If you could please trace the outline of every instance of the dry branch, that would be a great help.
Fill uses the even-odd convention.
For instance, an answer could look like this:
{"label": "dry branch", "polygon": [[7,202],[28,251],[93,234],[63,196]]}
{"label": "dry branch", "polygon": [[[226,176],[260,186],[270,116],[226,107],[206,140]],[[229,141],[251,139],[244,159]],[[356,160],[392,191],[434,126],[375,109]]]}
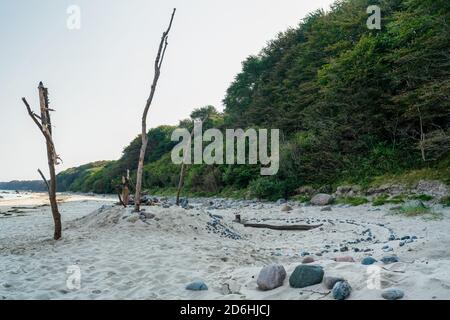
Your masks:
{"label": "dry branch", "polygon": [[168,43],[168,36],[171,29],[176,9],[174,9],[172,13],[169,25],[166,31],[162,35],[157,55],[155,60],[154,67],[154,76],[149,97],[148,98],[144,110],[142,118],[142,124],[141,139],[142,141],[139,159],[137,173],[135,200],[135,210],[136,212],[140,211],[141,196],[142,186],[142,181],[144,161],[147,146],[148,142],[147,131],[147,126],[146,124],[148,112],[152,102],[160,75],[162,65],[166,51]]}

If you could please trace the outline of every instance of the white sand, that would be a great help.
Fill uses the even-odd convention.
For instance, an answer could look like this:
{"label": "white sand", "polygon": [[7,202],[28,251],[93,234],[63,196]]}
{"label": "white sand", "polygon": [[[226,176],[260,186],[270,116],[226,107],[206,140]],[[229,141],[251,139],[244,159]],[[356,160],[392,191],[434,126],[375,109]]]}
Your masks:
{"label": "white sand", "polygon": [[[374,211],[370,205],[348,208],[333,207],[332,212],[321,212],[319,207],[305,207],[295,204],[292,213],[281,212],[278,204],[256,204],[240,209],[208,210],[205,205],[189,210],[179,208],[145,207],[146,212],[154,213],[156,217],[145,222],[138,219],[130,210],[112,206],[112,199],[107,198],[66,195],[60,206],[64,221],[63,239],[56,242],[52,240],[52,221],[49,207],[42,207],[5,217],[0,213],[0,299],[333,299],[321,284],[302,289],[289,288],[288,278],[281,288],[265,292],[256,289],[256,279],[261,268],[266,264],[279,263],[284,265],[289,276],[302,259],[299,253],[306,251],[315,254],[329,244],[332,252],[314,257],[325,270],[325,274],[341,276],[348,280],[354,289],[349,299],[380,299],[380,289],[369,289],[367,268],[358,261],[369,253],[357,252],[334,253],[332,250],[345,240],[359,239],[364,230],[371,228],[373,234],[380,242],[370,241],[348,247],[371,248],[376,259],[394,252],[401,262],[389,265],[375,264],[381,267],[381,288],[396,287],[405,291],[405,299],[450,299],[450,209],[439,209],[444,215],[443,220],[431,221],[388,214],[388,207],[381,207],[381,211]],[[309,231],[282,231],[248,228],[232,222],[237,211],[246,219],[271,219],[273,223],[283,223],[279,219],[291,219],[297,223],[326,219],[322,228]],[[222,223],[243,237],[240,241],[207,232],[206,225],[213,220],[208,213],[223,216]],[[0,200],[0,212],[8,211],[12,206],[37,206],[47,202],[45,195],[35,195],[25,199]],[[419,239],[400,248],[396,240],[388,243],[395,251],[386,254],[381,249],[390,235],[390,228],[397,236],[414,235]],[[70,290],[66,287],[67,267],[77,265],[81,270],[81,290]],[[209,291],[195,292],[185,290],[185,286],[195,280],[204,280],[209,287]],[[335,262],[331,258],[349,254],[358,262],[352,263]],[[232,288],[236,294],[223,294],[224,283]]]}

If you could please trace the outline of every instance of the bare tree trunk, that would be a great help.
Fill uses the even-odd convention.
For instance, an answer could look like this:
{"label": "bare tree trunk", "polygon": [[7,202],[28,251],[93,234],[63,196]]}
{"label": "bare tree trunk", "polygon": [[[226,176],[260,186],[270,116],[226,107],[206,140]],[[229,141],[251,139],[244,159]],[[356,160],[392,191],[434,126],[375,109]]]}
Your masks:
{"label": "bare tree trunk", "polygon": [[146,121],[148,112],[152,102],[160,75],[161,68],[164,58],[168,43],[168,37],[172,24],[176,10],[174,8],[167,30],[163,33],[154,65],[154,76],[149,97],[146,103],[143,114],[142,119],[142,125],[141,140],[142,142],[139,159],[137,173],[135,200],[135,210],[136,212],[140,211],[141,194],[142,188],[142,183],[143,169],[146,150],[148,142]]}
{"label": "bare tree trunk", "polygon": [[[40,169],[38,171],[46,184],[48,189],[50,203],[55,227],[54,234],[54,239],[57,240],[61,238],[62,234],[61,216],[58,209],[56,194],[56,178],[55,165],[59,164],[58,160],[60,160],[59,156],[56,153],[52,135],[52,126],[51,122],[50,111],[55,111],[49,108],[48,89],[43,86],[41,81],[38,88],[39,90],[40,112],[40,116],[36,115],[31,109],[25,98],[22,99],[30,116],[45,137],[46,141],[47,154],[50,177],[50,181],[48,182]],[[37,120],[40,119],[40,122]]]}
{"label": "bare tree trunk", "polygon": [[423,129],[423,121],[420,108],[418,107],[417,106],[418,115],[419,113],[420,127],[420,140],[419,145],[421,152],[422,159],[425,163],[426,160],[425,151],[425,135]]}
{"label": "bare tree trunk", "polygon": [[122,193],[122,197],[125,208],[129,203],[129,193],[130,195],[129,188],[129,170],[127,170],[127,175],[122,177],[122,186],[123,184]]}
{"label": "bare tree trunk", "polygon": [[179,206],[180,195],[182,187],[184,183],[185,167],[185,163],[184,160],[181,166],[179,181],[177,192],[176,203],[177,206]]}

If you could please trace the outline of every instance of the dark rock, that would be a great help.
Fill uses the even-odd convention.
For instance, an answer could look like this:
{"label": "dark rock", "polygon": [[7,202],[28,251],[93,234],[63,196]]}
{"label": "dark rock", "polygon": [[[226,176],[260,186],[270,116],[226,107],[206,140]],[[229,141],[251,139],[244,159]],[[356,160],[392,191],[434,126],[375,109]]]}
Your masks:
{"label": "dark rock", "polygon": [[398,262],[399,260],[397,256],[393,255],[389,256],[386,256],[381,259],[381,260],[384,264],[388,264]]}
{"label": "dark rock", "polygon": [[195,291],[199,291],[208,290],[208,288],[206,284],[202,281],[196,281],[198,282],[193,282],[189,284],[186,286],[186,290]]}
{"label": "dark rock", "polygon": [[332,290],[332,294],[335,300],[345,300],[351,294],[352,288],[348,282],[346,281],[338,281],[334,286]]}
{"label": "dark rock", "polygon": [[322,282],[324,274],[323,268],[320,266],[305,265],[301,265],[296,267],[294,271],[291,275],[289,279],[290,286],[294,288],[302,288],[314,285]]}
{"label": "dark rock", "polygon": [[371,265],[377,262],[377,260],[372,257],[368,256],[370,257],[366,257],[362,259],[361,264],[366,265]]}
{"label": "dark rock", "polygon": [[331,206],[325,206],[327,207],[323,207],[321,210],[322,212],[331,211],[332,211],[332,210]]}

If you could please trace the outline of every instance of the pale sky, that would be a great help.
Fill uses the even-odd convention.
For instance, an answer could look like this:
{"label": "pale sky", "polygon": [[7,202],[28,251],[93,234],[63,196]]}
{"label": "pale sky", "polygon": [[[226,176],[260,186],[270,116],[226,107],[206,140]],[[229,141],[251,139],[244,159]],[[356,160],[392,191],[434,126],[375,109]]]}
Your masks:
{"label": "pale sky", "polygon": [[[57,171],[98,160],[114,160],[119,158],[123,149],[140,131],[141,116],[153,75],[153,63],[162,32],[166,27],[172,10],[176,6],[177,12],[169,40],[169,45],[156,95],[148,117],[149,128],[164,124],[177,124],[179,120],[187,117],[194,108],[211,104],[222,110],[222,100],[229,85],[241,68],[241,62],[249,55],[256,54],[279,32],[295,26],[310,12],[319,8],[328,9],[333,0],[183,0],[0,0],[0,181],[19,180],[38,180],[37,167],[48,172],[44,139],[26,112],[20,98],[25,96],[34,109],[38,111],[38,84],[41,80],[49,89],[51,107],[57,110],[52,116],[56,149],[65,163],[57,167]],[[81,30],[67,29],[67,7],[77,5],[81,10]]]}

